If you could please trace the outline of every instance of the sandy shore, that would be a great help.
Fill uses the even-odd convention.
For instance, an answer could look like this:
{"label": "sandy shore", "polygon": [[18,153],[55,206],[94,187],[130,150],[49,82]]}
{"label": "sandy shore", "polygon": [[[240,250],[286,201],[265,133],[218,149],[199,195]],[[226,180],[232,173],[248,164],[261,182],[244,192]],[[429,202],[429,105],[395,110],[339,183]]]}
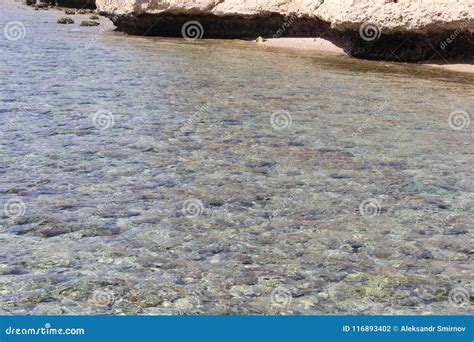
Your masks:
{"label": "sandy shore", "polygon": [[443,68],[444,69],[453,71],[469,73],[474,73],[474,62],[468,63],[470,62],[466,62],[460,63],[462,62],[448,61],[431,61],[427,63],[422,63],[424,64],[431,67]]}
{"label": "sandy shore", "polygon": [[264,41],[264,46],[272,47],[285,48],[290,48],[295,49],[317,51],[327,52],[339,54],[347,54],[344,49],[348,46],[347,42],[342,39],[338,39],[334,41],[329,40],[321,38],[271,38]]}
{"label": "sandy shore", "polygon": [[[346,55],[345,49],[349,46],[348,42],[341,38],[337,38],[329,40],[322,38],[270,38],[263,42],[263,46],[282,48],[317,51]],[[434,67],[459,72],[470,73],[474,73],[474,61],[455,61],[434,60],[420,63],[430,67]]]}

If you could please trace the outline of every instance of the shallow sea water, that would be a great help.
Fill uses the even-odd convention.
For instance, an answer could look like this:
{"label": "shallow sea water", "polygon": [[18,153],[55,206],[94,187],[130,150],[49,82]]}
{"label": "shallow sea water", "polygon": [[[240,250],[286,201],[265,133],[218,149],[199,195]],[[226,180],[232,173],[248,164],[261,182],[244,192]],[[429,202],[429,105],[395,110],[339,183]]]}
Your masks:
{"label": "shallow sea water", "polygon": [[[61,11],[36,11],[11,1],[1,0],[0,26],[0,314],[274,314],[472,314],[473,268],[473,124],[467,121],[474,105],[474,77],[411,65],[359,61],[343,57],[258,48],[248,41],[197,41],[128,36],[107,30],[104,17],[99,27],[79,27],[79,15],[74,25],[56,25]],[[13,20],[24,25],[24,39],[7,40],[3,30]]]}

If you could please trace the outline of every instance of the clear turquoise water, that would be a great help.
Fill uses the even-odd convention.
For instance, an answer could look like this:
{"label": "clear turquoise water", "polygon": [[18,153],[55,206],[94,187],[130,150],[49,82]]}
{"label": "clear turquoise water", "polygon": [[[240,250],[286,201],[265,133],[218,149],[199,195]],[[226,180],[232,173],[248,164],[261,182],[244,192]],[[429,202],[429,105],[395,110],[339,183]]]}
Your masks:
{"label": "clear turquoise water", "polygon": [[[451,112],[473,110],[474,78],[417,66],[358,61],[342,57],[257,48],[252,42],[196,41],[125,36],[108,30],[104,17],[99,27],[79,27],[78,22],[88,16],[74,16],[75,25],[56,25],[60,11],[35,11],[12,1],[0,0],[0,176],[0,313],[66,314],[336,314],[341,313],[472,314],[472,305],[453,301],[453,294],[472,293],[473,125],[463,121],[460,128],[448,120]],[[24,25],[24,39],[7,40],[3,29],[14,20]]]}

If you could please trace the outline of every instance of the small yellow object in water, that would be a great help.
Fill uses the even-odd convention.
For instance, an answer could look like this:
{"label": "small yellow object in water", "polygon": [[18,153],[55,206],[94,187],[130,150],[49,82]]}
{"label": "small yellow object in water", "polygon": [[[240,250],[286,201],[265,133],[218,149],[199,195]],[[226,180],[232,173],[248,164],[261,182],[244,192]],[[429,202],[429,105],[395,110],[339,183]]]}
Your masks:
{"label": "small yellow object in water", "polygon": [[263,37],[260,36],[256,38],[256,42],[259,43],[263,43],[264,41]]}

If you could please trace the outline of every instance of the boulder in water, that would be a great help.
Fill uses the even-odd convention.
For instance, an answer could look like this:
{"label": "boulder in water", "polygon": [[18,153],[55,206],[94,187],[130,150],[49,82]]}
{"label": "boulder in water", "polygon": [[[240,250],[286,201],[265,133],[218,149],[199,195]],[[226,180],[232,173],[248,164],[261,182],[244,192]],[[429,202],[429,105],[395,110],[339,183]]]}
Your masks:
{"label": "boulder in water", "polygon": [[100,25],[100,23],[92,20],[88,21],[82,21],[80,24],[80,26],[96,26]]}
{"label": "boulder in water", "polygon": [[60,24],[73,24],[74,22],[74,20],[69,17],[63,17],[59,19],[58,19],[57,23]]}

